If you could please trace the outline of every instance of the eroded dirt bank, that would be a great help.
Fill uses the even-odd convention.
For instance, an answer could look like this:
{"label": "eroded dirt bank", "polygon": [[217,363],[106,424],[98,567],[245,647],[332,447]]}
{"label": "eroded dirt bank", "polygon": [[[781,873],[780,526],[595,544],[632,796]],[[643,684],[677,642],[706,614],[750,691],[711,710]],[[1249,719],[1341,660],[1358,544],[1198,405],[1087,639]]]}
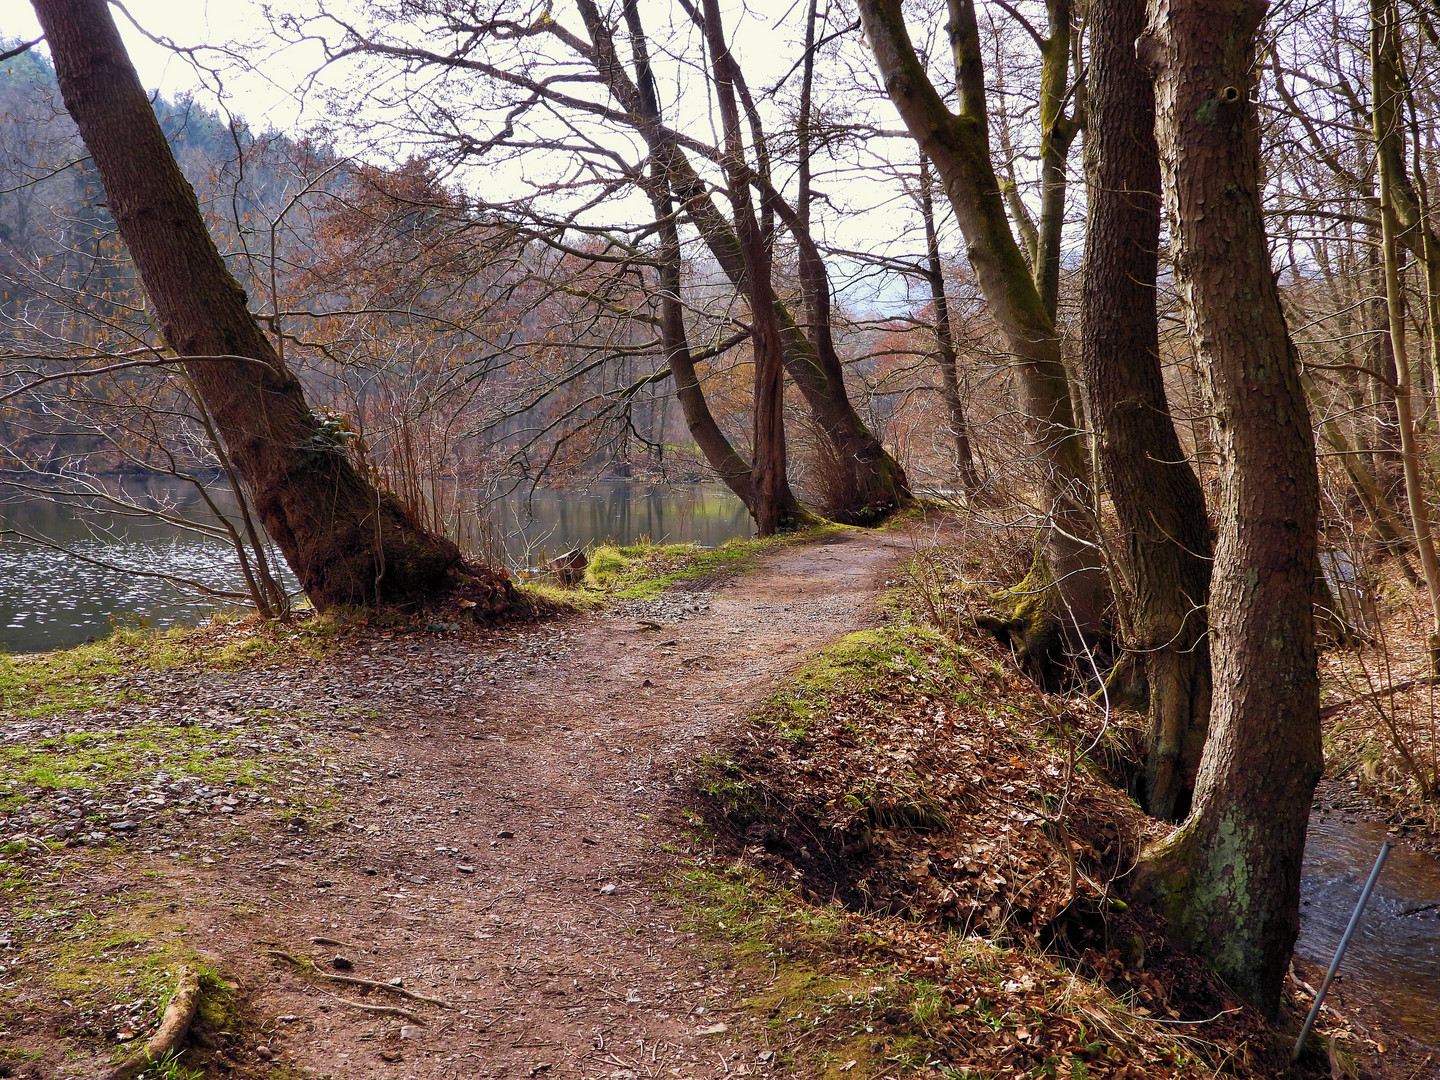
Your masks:
{"label": "eroded dirt bank", "polygon": [[[292,707],[342,715],[324,768],[343,794],[333,810],[297,820],[242,801],[222,838],[183,819],[139,823],[123,856],[76,865],[69,888],[161,906],[191,947],[239,986],[260,1026],[263,1043],[241,1040],[217,1050],[234,1075],[368,1077],[709,1077],[765,1072],[774,1055],[721,1029],[728,987],[684,926],[684,913],[656,882],[685,843],[673,799],[697,757],[805,654],[866,623],[886,572],[913,550],[903,535],[848,532],[822,543],[780,551],[739,581],[691,584],[692,593],[470,640],[374,635],[331,660],[239,675],[195,670],[172,676],[159,707],[241,710],[259,692],[281,713]],[[271,952],[315,960],[332,973],[337,954],[347,976],[389,983],[452,1004],[450,1009],[339,984],[320,990]],[[43,1001],[21,999],[10,1036],[41,1035]],[[63,1064],[47,1053],[33,1063],[36,1075],[84,1075],[96,1062]],[[410,1010],[424,1026],[376,1007]]]}

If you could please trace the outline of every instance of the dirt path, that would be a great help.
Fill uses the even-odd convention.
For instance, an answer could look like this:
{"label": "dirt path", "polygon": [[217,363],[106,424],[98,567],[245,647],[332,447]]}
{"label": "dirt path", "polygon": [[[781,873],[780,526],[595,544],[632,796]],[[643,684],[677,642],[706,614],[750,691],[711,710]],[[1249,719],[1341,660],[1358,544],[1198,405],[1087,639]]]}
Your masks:
{"label": "dirt path", "polygon": [[[348,835],[304,827],[237,839],[211,868],[173,864],[162,891],[193,898],[197,946],[248,987],[263,1018],[276,1018],[260,1050],[234,1049],[233,1060],[263,1076],[266,1054],[306,1075],[345,1077],[720,1077],[766,1071],[767,1051],[717,1029],[731,1000],[723,979],[683,929],[683,913],[654,887],[680,838],[673,797],[699,755],[803,656],[836,636],[865,625],[886,572],[912,550],[903,535],[847,533],[831,542],[781,551],[756,572],[706,594],[664,600],[652,612],[662,622],[688,605],[706,609],[656,631],[623,610],[495,636],[490,643],[393,638],[300,673],[314,703],[366,701],[379,715],[353,728],[352,748],[332,764],[359,789],[347,799]],[[328,962],[338,953],[353,963],[352,976],[390,982],[455,1004],[449,1011],[412,1002],[429,1027],[345,1007],[263,954],[269,948]],[[392,998],[335,988],[372,1006]]]}

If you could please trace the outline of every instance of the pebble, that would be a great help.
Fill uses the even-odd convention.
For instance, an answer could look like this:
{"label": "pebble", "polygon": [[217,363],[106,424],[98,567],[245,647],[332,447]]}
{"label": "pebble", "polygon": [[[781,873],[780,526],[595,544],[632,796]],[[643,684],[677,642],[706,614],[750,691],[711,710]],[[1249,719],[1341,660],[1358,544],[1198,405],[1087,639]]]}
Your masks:
{"label": "pebble", "polygon": [[607,610],[607,615],[612,618],[652,621],[664,625],[671,625],[703,615],[710,610],[714,596],[713,592],[689,592],[673,590],[653,599],[628,601],[617,604]]}

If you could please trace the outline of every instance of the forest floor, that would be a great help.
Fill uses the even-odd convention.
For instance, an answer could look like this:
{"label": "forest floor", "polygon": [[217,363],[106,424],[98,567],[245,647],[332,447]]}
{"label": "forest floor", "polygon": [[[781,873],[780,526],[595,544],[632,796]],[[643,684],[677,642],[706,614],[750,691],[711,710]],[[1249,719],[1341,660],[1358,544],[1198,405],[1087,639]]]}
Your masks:
{"label": "forest floor", "polygon": [[[569,1077],[614,1080],[793,1075],[843,1080],[888,1076],[1184,1077],[1273,1075],[1275,1034],[1174,955],[1108,889],[1148,829],[1121,795],[1077,765],[1077,747],[1114,727],[1080,702],[1046,698],[1009,670],[993,643],[964,645],[902,614],[926,605],[929,534],[833,530],[692,576],[670,575],[665,591],[531,624],[497,628],[360,624],[263,632],[232,623],[156,640],[121,634],[102,646],[0,664],[0,1076],[94,1076],[150,1033],[182,963],[204,970],[205,1003],[185,1057],[146,1075],[261,1077]],[[1389,1056],[1333,1016],[1324,1026],[1340,1053],[1308,1074],[1406,1076],[1417,1055]]]}

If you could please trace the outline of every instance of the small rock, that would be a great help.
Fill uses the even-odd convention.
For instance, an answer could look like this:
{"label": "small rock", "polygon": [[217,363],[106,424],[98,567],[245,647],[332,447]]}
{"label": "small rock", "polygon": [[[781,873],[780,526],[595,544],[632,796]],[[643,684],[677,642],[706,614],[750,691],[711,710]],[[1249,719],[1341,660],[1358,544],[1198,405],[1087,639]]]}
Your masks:
{"label": "small rock", "polygon": [[255,1053],[261,1060],[268,1061],[273,1060],[274,1055],[268,1046],[262,1045],[255,1046]]}
{"label": "small rock", "polygon": [[350,959],[342,955],[337,955],[332,959],[332,964],[335,969],[342,971],[349,971],[353,969],[354,965]]}
{"label": "small rock", "polygon": [[457,867],[458,871],[465,874],[474,874],[476,871],[476,866],[465,864],[458,864]]}
{"label": "small rock", "polygon": [[653,683],[651,679],[646,678],[642,680],[641,687],[644,688],[648,688],[653,687]]}
{"label": "small rock", "polygon": [[404,983],[402,977],[396,977],[389,980],[389,985],[400,988],[404,988]]}
{"label": "small rock", "polygon": [[718,1023],[697,1029],[696,1034],[701,1036],[720,1035],[728,1032],[728,1025],[724,1023]]}
{"label": "small rock", "polygon": [[583,844],[592,845],[596,845],[599,843],[595,838],[588,835],[583,835],[581,838]]}
{"label": "small rock", "polygon": [[117,832],[128,832],[136,830],[138,826],[134,821],[126,820],[111,823],[111,829]]}
{"label": "small rock", "polygon": [[376,1055],[384,1061],[393,1063],[398,1062],[403,1060],[403,1056],[399,1051],[385,1050],[379,1050]]}
{"label": "small rock", "polygon": [[599,891],[604,895],[608,895],[613,894],[616,890],[616,885],[613,883],[608,883],[601,887]]}
{"label": "small rock", "polygon": [[400,1030],[400,1038],[403,1040],[415,1040],[420,1038],[422,1034],[422,1028],[416,1025],[403,1025]]}
{"label": "small rock", "polygon": [[631,1004],[641,1003],[641,996],[637,990],[631,989],[628,993],[626,999],[626,1003]]}
{"label": "small rock", "polygon": [[496,834],[499,839],[510,839],[514,837],[514,832],[509,829],[502,829]]}

